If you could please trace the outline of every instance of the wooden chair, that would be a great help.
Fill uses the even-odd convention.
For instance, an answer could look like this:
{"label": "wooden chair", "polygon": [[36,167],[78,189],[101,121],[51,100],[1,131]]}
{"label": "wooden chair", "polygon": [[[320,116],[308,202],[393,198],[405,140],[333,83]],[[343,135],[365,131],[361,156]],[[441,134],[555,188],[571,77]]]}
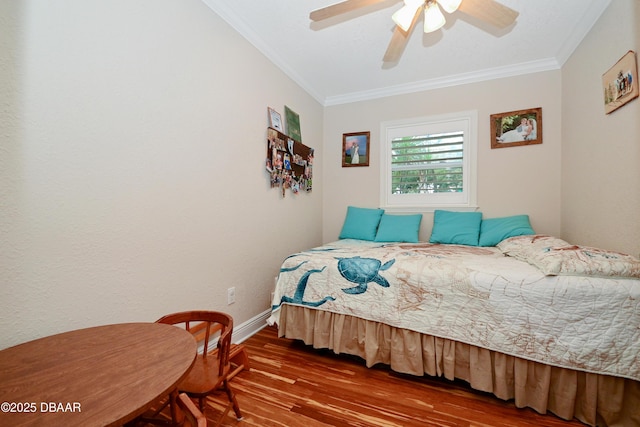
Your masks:
{"label": "wooden chair", "polygon": [[[220,424],[232,407],[238,420],[243,419],[234,393],[229,383],[229,375],[231,368],[229,359],[233,326],[233,320],[231,316],[222,312],[208,311],[190,311],[165,315],[156,322],[175,325],[184,325],[185,329],[193,334],[199,345],[199,353],[193,366],[183,381],[177,385],[180,392],[199,399],[199,410],[204,413],[205,409],[204,403],[207,396],[221,392],[225,392],[229,402],[216,425]],[[217,338],[217,343],[213,349],[214,343]]]}
{"label": "wooden chair", "polygon": [[241,371],[246,369],[250,369],[249,358],[245,348],[243,344],[231,344],[230,353],[230,362],[232,369],[229,375],[229,379],[231,379]]}
{"label": "wooden chair", "polygon": [[184,393],[180,393],[176,399],[177,407],[180,408],[181,413],[184,418],[180,423],[180,426],[185,427],[207,427],[207,420],[203,413],[199,410],[188,395]]}

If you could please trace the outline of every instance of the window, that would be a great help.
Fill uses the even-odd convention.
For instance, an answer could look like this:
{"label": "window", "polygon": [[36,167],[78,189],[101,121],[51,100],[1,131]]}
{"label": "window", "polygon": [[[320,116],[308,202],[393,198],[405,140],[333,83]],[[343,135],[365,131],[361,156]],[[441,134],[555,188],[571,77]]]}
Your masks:
{"label": "window", "polygon": [[382,123],[381,128],[381,138],[382,168],[380,204],[384,209],[397,210],[448,208],[454,209],[475,208],[477,125],[477,111],[469,111],[458,113]]}

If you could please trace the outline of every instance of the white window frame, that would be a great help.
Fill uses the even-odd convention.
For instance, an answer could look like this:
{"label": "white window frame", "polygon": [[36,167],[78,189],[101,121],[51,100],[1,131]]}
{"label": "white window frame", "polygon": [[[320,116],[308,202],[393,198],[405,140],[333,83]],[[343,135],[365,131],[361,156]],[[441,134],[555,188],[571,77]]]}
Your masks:
{"label": "white window frame", "polygon": [[[475,210],[477,206],[477,139],[478,115],[476,110],[383,122],[380,129],[381,141],[380,151],[381,155],[380,207],[390,211],[409,212],[418,210],[425,211],[432,211],[438,209],[461,210]],[[424,135],[446,132],[460,132],[464,133],[463,152],[463,191],[454,193],[408,194],[391,194],[391,141],[396,138],[409,136]]]}

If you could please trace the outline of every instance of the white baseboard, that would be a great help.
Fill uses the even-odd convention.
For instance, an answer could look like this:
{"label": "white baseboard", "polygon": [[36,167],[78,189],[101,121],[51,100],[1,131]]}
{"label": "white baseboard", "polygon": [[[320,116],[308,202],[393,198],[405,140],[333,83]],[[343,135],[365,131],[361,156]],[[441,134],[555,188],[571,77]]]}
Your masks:
{"label": "white baseboard", "polygon": [[269,309],[265,311],[237,326],[234,325],[233,333],[233,337],[232,341],[237,344],[241,343],[249,338],[258,332],[262,329],[267,326],[267,320],[271,314],[271,310]]}

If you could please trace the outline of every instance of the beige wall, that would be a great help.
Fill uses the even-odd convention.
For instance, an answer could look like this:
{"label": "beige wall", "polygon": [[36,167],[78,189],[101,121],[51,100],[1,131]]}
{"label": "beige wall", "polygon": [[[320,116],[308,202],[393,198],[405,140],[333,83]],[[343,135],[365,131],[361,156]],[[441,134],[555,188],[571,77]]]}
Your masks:
{"label": "beige wall", "polygon": [[[637,219],[640,205],[640,100],[635,100],[610,115],[604,115],[601,75],[629,50],[640,51],[640,0],[616,0],[608,9],[560,71],[543,73],[330,107],[326,108],[324,128],[325,161],[323,241],[330,241],[338,238],[347,205],[375,207],[379,206],[379,146],[380,122],[397,119],[477,109],[479,116],[478,205],[486,217],[528,212],[536,232],[558,235],[574,243],[591,245],[640,255],[640,223]],[[488,138],[489,114],[539,106],[543,108],[544,140],[543,145],[490,150]],[[367,168],[341,168],[341,133],[371,130],[371,166]],[[427,241],[431,231],[432,214],[425,211],[420,238]]]}
{"label": "beige wall", "polygon": [[[322,107],[199,0],[76,1],[3,0],[0,4],[0,218],[0,348],[56,332],[106,323],[154,320],[168,312],[194,308],[228,310],[238,325],[267,310],[273,279],[286,254],[321,243],[322,197]],[[314,192],[283,198],[269,187],[265,165],[267,105],[283,113],[285,103],[300,114],[304,143],[317,149]],[[236,286],[236,304],[226,306],[226,289]]]}
{"label": "beige wall", "polygon": [[[228,310],[240,325],[265,311],[277,269],[286,254],[337,238],[347,205],[378,206],[380,121],[477,109],[479,118],[478,177],[478,205],[486,217],[528,213],[537,232],[559,235],[574,242],[639,253],[640,227],[636,219],[640,201],[640,101],[636,100],[607,117],[603,112],[600,77],[626,50],[639,48],[639,0],[615,0],[562,70],[323,108],[199,0],[75,1],[4,0],[0,6],[0,348],[51,333],[105,323],[152,320],[169,311],[197,308]],[[313,193],[282,197],[270,188],[264,167],[266,106],[283,111],[285,103],[300,114],[304,142],[316,149]],[[490,150],[489,114],[532,107],[543,107],[544,143],[540,145]],[[342,132],[372,131],[371,167],[341,168]],[[432,216],[426,212],[421,233],[423,241],[429,238]],[[226,306],[226,288],[235,285],[237,304]]]}
{"label": "beige wall", "polygon": [[[323,241],[337,240],[348,205],[378,208],[380,177],[380,122],[469,110],[478,110],[478,204],[485,217],[494,217],[525,213],[530,215],[532,225],[537,232],[560,235],[560,224],[561,86],[560,70],[510,78],[329,107],[325,109],[324,140],[324,212]],[[490,149],[490,115],[505,112],[542,106],[543,118],[543,144],[497,149]],[[342,133],[371,131],[371,154],[369,167],[341,168]],[[420,236],[421,240],[429,240],[433,217],[432,212],[424,212]]]}
{"label": "beige wall", "polygon": [[640,248],[640,98],[608,115],[604,114],[602,82],[602,74],[615,64],[628,50],[640,51],[640,0],[615,0],[609,7],[562,69],[562,234],[565,239],[577,243],[626,252],[639,257]]}

